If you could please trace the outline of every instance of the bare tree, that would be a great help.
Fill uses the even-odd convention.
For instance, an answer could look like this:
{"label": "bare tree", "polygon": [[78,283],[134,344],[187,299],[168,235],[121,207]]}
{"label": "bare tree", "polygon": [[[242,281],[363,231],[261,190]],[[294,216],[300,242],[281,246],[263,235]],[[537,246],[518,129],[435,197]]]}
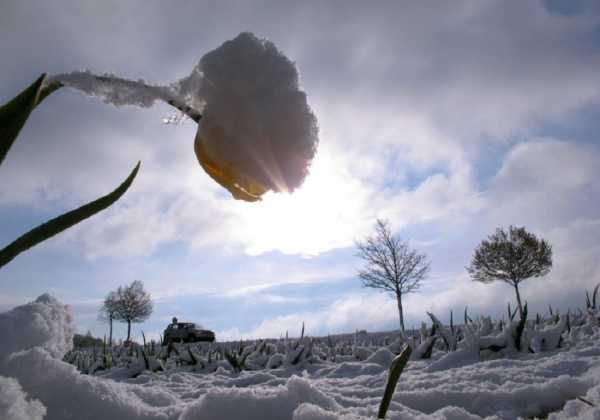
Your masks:
{"label": "bare tree", "polygon": [[397,302],[401,331],[405,331],[402,301],[402,295],[416,291],[429,271],[430,265],[425,254],[421,254],[410,248],[408,243],[397,236],[393,236],[388,223],[379,219],[376,223],[376,232],[374,236],[369,236],[363,241],[357,241],[355,245],[358,249],[357,256],[366,262],[363,269],[358,271],[359,277],[362,281],[364,287],[380,289],[390,293],[396,298]]}
{"label": "bare tree", "polygon": [[539,277],[548,273],[552,266],[552,248],[547,241],[538,238],[533,234],[526,231],[524,227],[518,228],[511,225],[507,231],[499,228],[476,248],[470,265],[467,269],[473,280],[488,283],[497,280],[503,281],[513,286],[515,290],[520,316],[523,317],[523,311],[519,289],[519,285],[522,281],[532,277]]}
{"label": "bare tree", "polygon": [[112,346],[113,328],[113,321],[115,318],[117,299],[117,292],[110,292],[106,297],[103,302],[99,310],[98,318],[102,321],[109,323],[109,346]]}
{"label": "bare tree", "polygon": [[116,301],[114,319],[127,323],[128,327],[127,332],[127,342],[130,342],[131,330],[131,323],[137,323],[145,321],[151,314],[153,310],[153,306],[150,295],[145,290],[141,281],[137,280],[127,286],[119,287],[116,292]]}

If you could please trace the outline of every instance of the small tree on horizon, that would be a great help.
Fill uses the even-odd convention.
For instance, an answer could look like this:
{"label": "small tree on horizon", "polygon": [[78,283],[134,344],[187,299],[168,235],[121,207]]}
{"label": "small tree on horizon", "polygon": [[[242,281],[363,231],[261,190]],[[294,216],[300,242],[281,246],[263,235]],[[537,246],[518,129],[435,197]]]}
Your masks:
{"label": "small tree on horizon", "polygon": [[521,282],[532,277],[540,277],[550,272],[552,265],[552,248],[546,240],[538,238],[523,227],[511,226],[506,230],[499,228],[476,248],[470,266],[466,267],[474,281],[488,283],[498,280],[503,281],[513,286],[516,296],[520,317],[523,318],[523,310],[519,288]]}
{"label": "small tree on horizon", "polygon": [[142,281],[136,280],[129,285],[119,287],[115,293],[116,297],[116,302],[115,306],[114,319],[122,322],[126,322],[128,326],[127,331],[127,337],[126,341],[129,342],[131,335],[131,323],[139,323],[144,321],[152,314],[153,306],[150,295],[144,289]]}
{"label": "small tree on horizon", "polygon": [[117,293],[113,291],[108,294],[105,298],[99,310],[98,319],[109,324],[109,346],[112,346],[113,328],[113,321],[115,318],[117,299]]}
{"label": "small tree on horizon", "polygon": [[410,248],[408,243],[397,236],[393,236],[388,223],[377,218],[375,236],[369,236],[363,241],[355,241],[358,249],[357,256],[365,261],[365,267],[357,272],[364,287],[380,289],[389,293],[396,298],[398,309],[401,332],[405,331],[402,296],[417,290],[430,269],[430,264],[427,260],[426,255]]}

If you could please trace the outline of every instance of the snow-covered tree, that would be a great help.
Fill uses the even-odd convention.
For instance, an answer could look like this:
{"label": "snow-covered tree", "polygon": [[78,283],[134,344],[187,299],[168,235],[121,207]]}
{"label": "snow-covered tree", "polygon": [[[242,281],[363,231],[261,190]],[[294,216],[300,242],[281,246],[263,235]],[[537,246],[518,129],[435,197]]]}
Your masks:
{"label": "snow-covered tree", "polygon": [[356,246],[358,250],[357,256],[364,260],[365,264],[364,268],[358,271],[359,277],[362,281],[364,287],[380,289],[390,293],[396,298],[397,302],[401,330],[405,331],[402,301],[403,295],[417,290],[428,272],[430,265],[425,255],[410,248],[408,243],[397,236],[393,237],[388,222],[378,219],[376,223],[376,232],[374,236],[369,236],[363,241],[357,241]]}
{"label": "snow-covered tree", "polygon": [[131,330],[131,323],[137,323],[145,321],[151,314],[153,310],[153,306],[150,295],[145,290],[141,281],[137,280],[128,285],[119,287],[116,292],[114,319],[122,322],[126,322],[128,326],[127,333],[127,341],[130,342]]}
{"label": "snow-covered tree", "polygon": [[552,266],[552,248],[547,241],[538,238],[523,227],[510,226],[507,231],[499,228],[476,248],[470,265],[467,269],[473,280],[487,283],[498,280],[506,282],[514,287],[520,316],[523,317],[523,309],[519,289],[519,285],[522,281],[532,277],[539,277],[548,273]]}

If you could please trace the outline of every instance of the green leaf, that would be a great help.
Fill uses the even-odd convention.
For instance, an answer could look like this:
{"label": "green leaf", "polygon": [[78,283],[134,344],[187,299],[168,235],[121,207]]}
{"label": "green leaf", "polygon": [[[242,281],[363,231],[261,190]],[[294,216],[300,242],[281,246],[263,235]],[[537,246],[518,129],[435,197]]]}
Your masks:
{"label": "green leaf", "polygon": [[46,74],[42,74],[36,81],[14,98],[0,108],[0,164],[1,164],[25,123],[33,109],[34,109],[38,102],[41,86]]}
{"label": "green leaf", "polygon": [[142,355],[144,360],[145,368],[146,370],[150,370],[149,360],[148,359],[144,350],[142,348],[141,353]]}
{"label": "green leaf", "polygon": [[140,167],[140,162],[138,162],[134,169],[123,183],[112,192],[80,207],[46,222],[33,229],[20,237],[0,251],[0,267],[4,266],[19,254],[47,239],[63,231],[89,217],[105,209],[114,203],[125,193],[132,183]]}
{"label": "green leaf", "polygon": [[42,102],[45,98],[64,85],[59,82],[54,82],[46,86],[42,87],[46,75],[42,74],[36,81],[14,98],[0,108],[0,164],[1,164],[17,137],[33,109]]}
{"label": "green leaf", "polygon": [[401,354],[394,358],[390,367],[390,371],[388,377],[388,379],[382,400],[378,412],[378,419],[384,419],[392,399],[398,381],[408,361],[412,351],[411,347],[407,345]]}
{"label": "green leaf", "polygon": [[305,349],[305,347],[302,347],[301,349],[295,357],[291,362],[292,365],[297,365],[300,361]]}

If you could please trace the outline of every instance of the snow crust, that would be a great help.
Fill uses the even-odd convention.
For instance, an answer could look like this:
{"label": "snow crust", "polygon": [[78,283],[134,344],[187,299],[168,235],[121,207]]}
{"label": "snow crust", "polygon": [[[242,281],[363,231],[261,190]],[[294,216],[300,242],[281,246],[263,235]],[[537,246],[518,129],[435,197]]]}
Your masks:
{"label": "snow crust", "polygon": [[[0,418],[10,420],[119,419],[214,420],[244,419],[249,420],[359,420],[375,418],[387,378],[387,371],[393,353],[385,346],[373,352],[363,361],[356,360],[364,351],[355,353],[355,361],[308,363],[292,366],[280,363],[278,368],[235,372],[220,360],[212,369],[183,366],[162,372],[139,369],[134,376],[94,376],[81,374],[76,368],[59,359],[70,347],[68,340],[72,335],[71,318],[66,307],[46,294],[35,301],[0,315],[0,334],[11,341],[3,341],[0,366]],[[399,420],[452,419],[513,419],[546,415],[551,419],[599,419],[600,412],[600,329],[596,323],[562,334],[566,342],[561,348],[543,353],[516,352],[490,359],[475,358],[472,348],[460,348],[455,352],[436,351],[430,359],[410,361],[399,382],[387,418]],[[557,337],[554,329],[539,328],[548,343]]]}

